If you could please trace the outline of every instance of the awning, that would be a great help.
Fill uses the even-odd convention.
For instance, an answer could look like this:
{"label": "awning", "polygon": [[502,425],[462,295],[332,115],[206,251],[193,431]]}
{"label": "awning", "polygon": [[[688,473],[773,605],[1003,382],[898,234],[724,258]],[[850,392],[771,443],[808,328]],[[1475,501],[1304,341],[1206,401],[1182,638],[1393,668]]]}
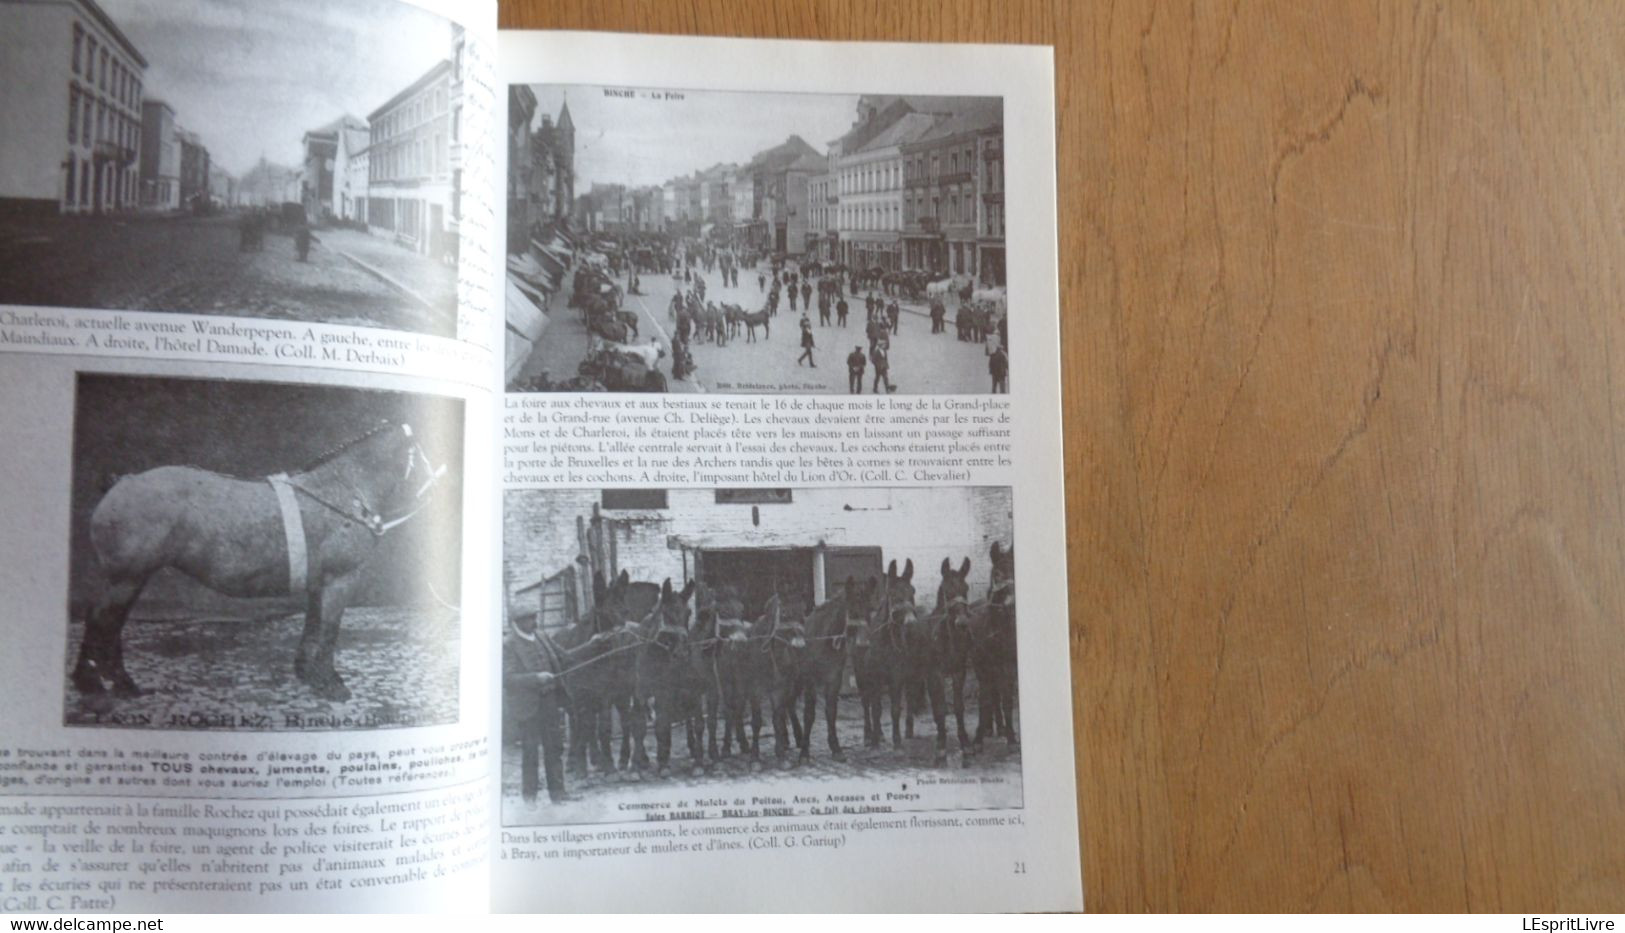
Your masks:
{"label": "awning", "polygon": [[690,534],[673,534],[667,536],[667,547],[672,550],[691,549],[721,550],[726,549],[808,549],[825,547],[827,538],[838,535],[839,531],[835,529],[820,531],[773,531],[758,529],[750,529],[727,532],[702,532]]}

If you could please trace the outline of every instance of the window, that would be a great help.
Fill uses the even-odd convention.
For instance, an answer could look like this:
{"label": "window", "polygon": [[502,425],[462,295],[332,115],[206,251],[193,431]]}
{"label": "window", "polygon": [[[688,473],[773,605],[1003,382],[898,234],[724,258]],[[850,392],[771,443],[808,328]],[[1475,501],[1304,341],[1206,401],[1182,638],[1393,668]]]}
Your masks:
{"label": "window", "polygon": [[108,87],[108,79],[109,57],[105,48],[100,52],[98,82],[101,90],[106,91]]}
{"label": "window", "polygon": [[[82,27],[75,23],[73,27],[73,36],[72,69],[75,74],[81,74],[81,58],[84,35]],[[71,189],[72,168],[70,164],[70,187]],[[72,195],[70,190],[70,203],[72,203]]]}
{"label": "window", "polygon": [[92,130],[93,110],[90,98],[84,97],[81,112],[81,141],[88,146],[92,141]]}
{"label": "window", "polygon": [[[90,200],[90,165],[88,160],[81,166],[80,179],[80,196],[79,201],[83,204],[89,204]],[[86,111],[87,115],[89,111],[88,105]]]}
{"label": "window", "polygon": [[67,204],[72,205],[76,204],[76,173],[77,159],[70,157],[67,162],[66,171],[66,179],[65,194]]}
{"label": "window", "polygon": [[[70,89],[70,117],[68,129],[68,139],[70,143],[76,143],[78,136],[79,108],[79,90],[75,87]],[[70,190],[72,179],[72,168],[70,164]]]}
{"label": "window", "polygon": [[788,488],[720,488],[715,490],[715,504],[721,505],[730,504],[791,504],[793,500],[792,490]]}
{"label": "window", "polygon": [[601,493],[601,507],[606,510],[668,509],[666,489],[603,489]]}

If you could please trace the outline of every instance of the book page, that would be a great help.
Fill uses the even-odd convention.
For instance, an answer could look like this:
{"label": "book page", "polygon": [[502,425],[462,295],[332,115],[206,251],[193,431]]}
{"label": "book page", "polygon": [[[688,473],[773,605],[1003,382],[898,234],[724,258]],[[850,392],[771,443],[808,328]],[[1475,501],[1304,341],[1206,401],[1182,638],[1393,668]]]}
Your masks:
{"label": "book page", "polygon": [[501,682],[492,691],[503,712],[493,851],[494,905],[500,910],[1059,910],[1080,908],[1061,501],[1052,72],[1049,49],[503,33],[499,80],[507,99],[504,306]]}
{"label": "book page", "polygon": [[0,580],[8,645],[0,660],[7,729],[0,743],[0,909],[10,913],[461,910],[487,898],[489,734],[487,697],[488,591],[492,395],[493,5],[354,0],[323,2],[76,0],[0,5],[0,393]]}

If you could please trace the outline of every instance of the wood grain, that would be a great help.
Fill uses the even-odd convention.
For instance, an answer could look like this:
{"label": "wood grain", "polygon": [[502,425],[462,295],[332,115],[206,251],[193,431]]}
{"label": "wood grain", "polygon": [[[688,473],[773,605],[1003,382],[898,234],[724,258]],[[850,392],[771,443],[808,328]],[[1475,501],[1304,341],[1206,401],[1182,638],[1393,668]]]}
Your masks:
{"label": "wood grain", "polygon": [[1592,911],[1625,909],[1625,491],[1621,470],[1623,374],[1614,376],[1624,272],[1625,7],[1600,2],[1366,3],[703,2],[503,1],[503,26],[817,38],[1048,43],[1056,45],[1070,569],[1081,824],[1088,904],[1095,910],[1399,910]]}

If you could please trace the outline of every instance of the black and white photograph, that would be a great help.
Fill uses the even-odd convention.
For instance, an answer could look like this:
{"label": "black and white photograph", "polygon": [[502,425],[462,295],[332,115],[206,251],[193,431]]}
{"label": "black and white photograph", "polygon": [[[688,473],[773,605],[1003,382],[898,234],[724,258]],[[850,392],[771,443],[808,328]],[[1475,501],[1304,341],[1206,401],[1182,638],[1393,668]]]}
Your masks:
{"label": "black and white photograph", "polygon": [[362,730],[452,723],[459,715],[463,401],[421,394],[312,385],[80,373],[75,384],[64,720],[67,725],[185,730]]}
{"label": "black and white photograph", "polygon": [[1005,240],[1004,101],[1000,97],[752,92],[516,83],[508,87],[507,272],[507,381],[509,391],[574,391],[904,394],[1004,393],[1010,390]]}
{"label": "black and white photograph", "polygon": [[929,488],[786,488],[509,490],[505,495],[501,818],[506,826],[1002,809],[1022,806],[1012,491],[1008,486]]}
{"label": "black and white photograph", "polygon": [[0,4],[0,304],[221,315],[367,326],[456,338],[461,172],[460,126],[465,42],[462,27],[400,0],[330,0],[320,3],[263,3],[256,0],[65,0],[48,3],[2,1]]}

